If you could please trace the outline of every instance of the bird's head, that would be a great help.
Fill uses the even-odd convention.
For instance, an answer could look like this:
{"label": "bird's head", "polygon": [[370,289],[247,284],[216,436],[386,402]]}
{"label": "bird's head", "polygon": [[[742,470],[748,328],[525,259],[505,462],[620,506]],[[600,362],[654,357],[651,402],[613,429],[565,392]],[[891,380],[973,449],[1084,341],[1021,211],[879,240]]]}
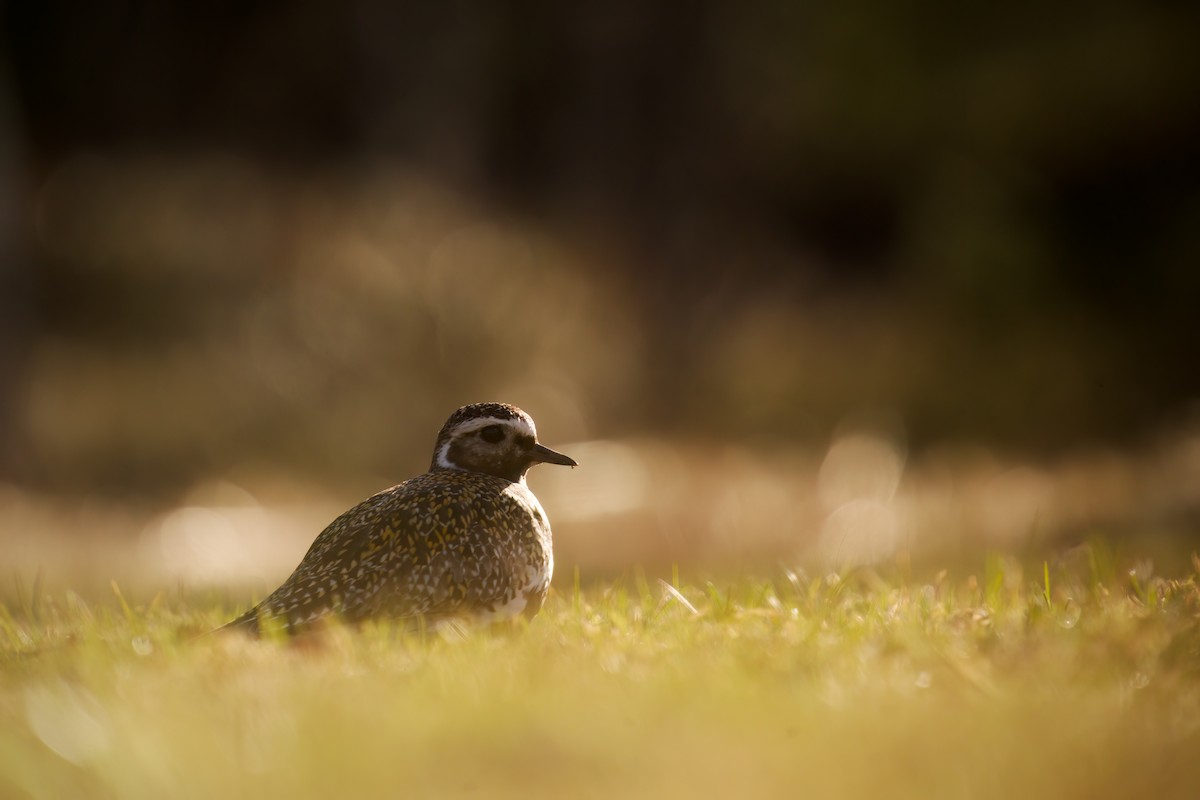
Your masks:
{"label": "bird's head", "polygon": [[431,469],[456,469],[482,473],[522,483],[529,468],[538,463],[558,464],[575,467],[575,460],[543,446],[537,442],[535,425],[530,416],[515,406],[499,403],[478,403],[462,407],[452,414],[441,429],[434,450]]}

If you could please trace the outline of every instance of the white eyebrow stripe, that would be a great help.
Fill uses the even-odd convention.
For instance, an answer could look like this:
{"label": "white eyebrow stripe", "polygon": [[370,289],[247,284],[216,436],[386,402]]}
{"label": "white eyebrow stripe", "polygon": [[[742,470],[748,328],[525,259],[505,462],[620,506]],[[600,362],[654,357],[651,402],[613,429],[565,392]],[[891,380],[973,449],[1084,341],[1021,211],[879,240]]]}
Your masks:
{"label": "white eyebrow stripe", "polygon": [[500,425],[513,428],[520,435],[533,436],[536,440],[536,430],[531,421],[521,418],[502,419],[493,417],[481,417],[460,423],[452,432],[454,436],[469,434],[491,425]]}

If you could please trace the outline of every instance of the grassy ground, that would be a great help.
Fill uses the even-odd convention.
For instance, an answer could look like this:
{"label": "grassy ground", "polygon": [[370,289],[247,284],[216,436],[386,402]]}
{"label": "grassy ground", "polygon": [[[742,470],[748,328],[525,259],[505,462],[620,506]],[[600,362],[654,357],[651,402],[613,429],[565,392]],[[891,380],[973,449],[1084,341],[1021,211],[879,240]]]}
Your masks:
{"label": "grassy ground", "polygon": [[1046,565],[993,557],[960,574],[917,580],[899,566],[838,576],[779,573],[765,578],[680,586],[634,576],[613,585],[561,590],[526,630],[404,638],[385,628],[331,631],[295,644],[200,635],[233,612],[221,602],[161,597],[143,606],[120,598],[41,597],[27,590],[0,609],[0,797],[677,797],[1194,797],[1200,782],[1200,562],[1174,576],[1149,577],[1147,565],[1119,565],[1103,547],[1082,547]]}

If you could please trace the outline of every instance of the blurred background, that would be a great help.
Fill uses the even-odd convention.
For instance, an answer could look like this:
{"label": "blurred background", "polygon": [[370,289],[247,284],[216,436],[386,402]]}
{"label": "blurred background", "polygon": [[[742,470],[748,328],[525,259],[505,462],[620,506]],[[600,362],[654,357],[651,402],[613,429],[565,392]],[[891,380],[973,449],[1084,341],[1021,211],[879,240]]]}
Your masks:
{"label": "blurred background", "polygon": [[514,402],[534,414],[545,442],[579,459],[579,470],[536,469],[530,480],[554,519],[561,572],[602,576],[640,565],[720,570],[805,561],[840,564],[1077,542],[1091,535],[1163,537],[1192,546],[1200,529],[1200,60],[1198,7],[1183,2],[1116,2],[1080,9],[1023,3],[967,8],[698,0],[683,7],[525,3],[257,2],[68,4],[0,3],[0,563],[17,575],[265,588],[288,572],[326,522],[358,499],[426,468],[435,432],[454,407],[483,399]]}

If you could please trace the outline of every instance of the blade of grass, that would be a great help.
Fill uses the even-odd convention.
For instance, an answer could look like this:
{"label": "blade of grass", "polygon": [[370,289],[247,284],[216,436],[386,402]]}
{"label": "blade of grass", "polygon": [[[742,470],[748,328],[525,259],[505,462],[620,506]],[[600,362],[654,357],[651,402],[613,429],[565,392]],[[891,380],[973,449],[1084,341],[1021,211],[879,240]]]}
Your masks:
{"label": "blade of grass", "polygon": [[660,607],[665,605],[672,600],[681,604],[694,616],[699,616],[700,612],[695,607],[682,593],[679,589],[663,580],[659,579],[660,586],[662,587],[664,594]]}
{"label": "blade of grass", "polygon": [[117,598],[124,614],[127,620],[131,625],[136,624],[136,616],[124,597],[115,579],[109,582],[113,592]]}
{"label": "blade of grass", "polygon": [[1043,561],[1044,573],[1044,586],[1043,597],[1047,610],[1053,610],[1053,603],[1051,595],[1051,586],[1048,561]]}

